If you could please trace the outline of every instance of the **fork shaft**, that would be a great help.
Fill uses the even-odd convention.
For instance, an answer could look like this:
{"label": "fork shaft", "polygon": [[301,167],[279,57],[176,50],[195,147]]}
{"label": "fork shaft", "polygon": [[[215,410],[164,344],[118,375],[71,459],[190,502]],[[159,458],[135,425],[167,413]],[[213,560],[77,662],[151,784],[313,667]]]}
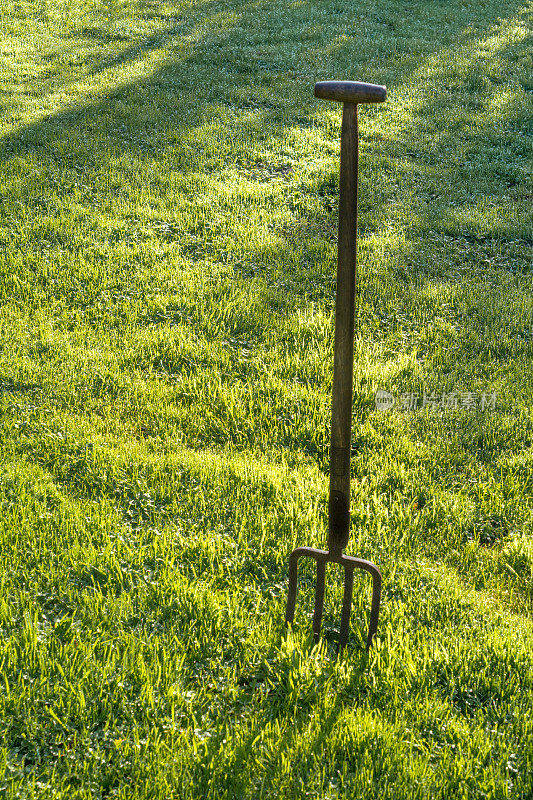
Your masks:
{"label": "fork shaft", "polygon": [[357,103],[345,102],[343,106],[340,165],[338,247],[335,325],[330,464],[328,549],[337,555],[347,546],[349,535],[351,427],[352,404],[354,321],[357,241],[358,130]]}

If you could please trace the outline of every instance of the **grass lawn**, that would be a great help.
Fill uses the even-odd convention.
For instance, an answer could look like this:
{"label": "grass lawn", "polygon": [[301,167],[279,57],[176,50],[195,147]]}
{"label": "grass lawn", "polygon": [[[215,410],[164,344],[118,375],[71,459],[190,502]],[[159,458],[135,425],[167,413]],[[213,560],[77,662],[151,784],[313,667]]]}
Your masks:
{"label": "grass lawn", "polygon": [[[533,180],[533,3],[522,0],[115,0],[0,0],[0,505],[0,796],[27,800],[337,798],[533,798]],[[361,109],[360,233],[353,422],[351,555],[371,559],[383,570],[384,596],[376,646],[367,658],[363,646],[370,602],[368,581],[357,581],[349,645],[338,663],[334,658],[342,586],[334,569],[329,576],[322,644],[313,648],[310,639],[314,576],[303,569],[296,626],[289,636],[283,629],[289,552],[297,545],[325,546],[336,245],[340,105],[313,99],[314,81],[337,78],[387,84],[388,103]],[[376,390],[393,392],[397,405],[387,413],[375,409]],[[446,409],[422,403],[423,396],[446,399]]]}

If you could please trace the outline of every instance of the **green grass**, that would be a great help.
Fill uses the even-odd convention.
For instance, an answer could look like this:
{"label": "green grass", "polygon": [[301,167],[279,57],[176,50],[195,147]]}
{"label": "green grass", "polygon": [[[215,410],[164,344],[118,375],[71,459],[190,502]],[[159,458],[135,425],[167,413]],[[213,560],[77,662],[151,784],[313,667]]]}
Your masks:
{"label": "green grass", "polygon": [[[359,0],[215,0],[203,2],[2,0],[0,54],[0,433],[3,458],[0,467],[0,796],[8,798],[160,798],[328,798],[531,798],[533,794],[533,623],[533,540],[532,3],[512,0]],[[303,571],[295,630],[282,631],[289,553],[295,545],[325,545],[326,526],[340,107],[313,99],[315,80],[348,78],[388,84],[388,104],[361,109],[360,231],[353,449],[352,554],[376,561],[384,575],[384,596],[377,644],[368,657],[362,651],[369,607],[368,584],[357,584],[350,644],[339,663],[333,659],[341,598],[340,575],[330,574],[321,647],[310,646],[313,575]],[[400,393],[498,392],[495,410],[375,411],[375,391]]]}

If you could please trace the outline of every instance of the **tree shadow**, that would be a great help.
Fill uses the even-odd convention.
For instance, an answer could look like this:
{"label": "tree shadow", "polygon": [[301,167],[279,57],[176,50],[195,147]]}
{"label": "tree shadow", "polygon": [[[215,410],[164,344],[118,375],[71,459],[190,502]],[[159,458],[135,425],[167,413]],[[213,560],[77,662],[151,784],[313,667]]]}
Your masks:
{"label": "tree shadow", "polygon": [[[334,57],[339,64],[350,65],[352,73],[359,66],[366,74],[373,68],[375,80],[383,80],[390,60],[383,58],[381,51],[394,44],[394,37],[383,37],[376,47],[372,65],[368,66],[353,53],[353,41],[335,40],[310,46],[303,41],[293,60],[286,57],[266,61],[266,55],[254,55],[257,50],[273,51],[284,38],[284,18],[274,27],[270,16],[265,14],[270,4],[251,2],[240,4],[237,15],[215,0],[202,4],[200,13],[186,20],[175,20],[140,41],[101,61],[87,71],[87,75],[97,74],[114,67],[124,66],[175,41],[178,52],[185,48],[185,54],[169,52],[165,63],[149,77],[121,83],[101,100],[67,108],[4,136],[1,141],[4,162],[13,156],[28,153],[37,148],[40,157],[48,155],[40,148],[45,145],[51,147],[50,162],[54,160],[54,139],[67,141],[73,150],[71,162],[85,152],[71,136],[75,129],[86,127],[87,133],[103,137],[97,144],[100,154],[119,151],[144,158],[147,150],[139,141],[120,134],[120,123],[133,124],[137,118],[150,123],[151,132],[168,131],[168,121],[177,133],[189,133],[193,141],[199,126],[223,107],[253,111],[257,124],[271,135],[282,127],[310,124],[317,105],[312,96],[314,80],[322,77],[324,52]],[[401,70],[395,65],[394,81],[390,86],[392,98],[397,87],[409,82],[412,74],[419,66],[419,55],[411,55],[405,43]],[[253,18],[256,24],[253,43],[243,47],[242,32]],[[397,31],[399,25],[372,14],[371,26]],[[98,37],[112,34],[89,28],[81,28],[71,34]],[[462,34],[457,24],[449,20],[445,34],[447,39]],[[442,43],[435,41],[427,51],[427,56],[439,52]],[[163,157],[165,149],[159,140],[152,154]],[[201,80],[214,69],[219,71],[216,81]],[[303,25],[301,17],[313,4],[302,2],[299,23]],[[192,108],[203,103],[204,111],[191,116]],[[295,98],[292,90],[294,82],[303,85]],[[187,170],[189,162],[187,157],[184,163],[175,164],[181,170]],[[182,38],[192,39],[192,47],[183,47]],[[349,33],[355,36],[353,20],[347,23]],[[448,16],[453,17],[456,2],[448,7]],[[344,12],[338,11],[339,24],[342,31]],[[475,25],[476,13],[471,16],[471,26]],[[487,13],[479,11],[479,19],[483,20]],[[91,143],[87,142],[86,151],[91,152]],[[264,43],[264,47],[256,46],[255,41]],[[310,66],[313,74],[304,72]],[[281,121],[279,110],[285,111]]]}

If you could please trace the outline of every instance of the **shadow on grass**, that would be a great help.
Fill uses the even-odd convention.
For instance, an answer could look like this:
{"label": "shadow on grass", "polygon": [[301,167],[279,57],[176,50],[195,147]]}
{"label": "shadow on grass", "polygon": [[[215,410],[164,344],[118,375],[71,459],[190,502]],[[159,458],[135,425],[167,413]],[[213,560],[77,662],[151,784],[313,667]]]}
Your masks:
{"label": "shadow on grass", "polygon": [[[11,157],[34,153],[46,159],[43,163],[66,168],[76,163],[87,169],[105,163],[106,153],[120,153],[145,158],[149,155],[160,158],[170,149],[175,159],[177,139],[167,143],[157,135],[173,130],[176,135],[194,141],[198,128],[223,107],[252,111],[257,128],[267,132],[267,137],[283,128],[308,124],[318,105],[311,95],[315,79],[322,77],[321,54],[326,53],[356,77],[356,71],[370,71],[364,60],[353,52],[353,45],[339,37],[322,40],[313,46],[300,44],[296,58],[283,57],[272,63],[254,54],[262,47],[243,47],[243,29],[254,19],[254,40],[272,47],[287,40],[290,18],[281,14],[273,26],[269,5],[250,2],[239,5],[237,14],[231,14],[227,6],[214,0],[203,4],[191,20],[180,18],[111,57],[105,57],[86,74],[97,74],[111,68],[124,66],[172,43],[186,54],[170,55],[166,64],[148,78],[123,83],[105,94],[105,99],[67,108],[5,136],[0,143],[5,164]],[[382,50],[398,44],[392,35],[383,37],[373,50],[375,80],[383,81],[387,71],[393,104],[396,90],[410,83],[419,66],[419,57],[409,54],[408,39],[397,64],[380,56]],[[478,40],[477,34],[463,35],[461,15],[454,13],[462,4],[454,1],[447,9],[446,40],[462,35],[465,50]],[[134,125],[136,118],[151,126],[144,145],[141,137],[125,136],[120,129],[122,124]],[[370,15],[370,29],[398,30],[398,25],[384,19],[382,15]],[[104,37],[112,35],[99,29],[83,28],[72,32],[71,37]],[[486,24],[486,11],[475,7],[469,15],[470,26]],[[332,9],[341,32],[347,24],[350,34],[350,18],[344,9]],[[184,163],[174,164],[182,173],[197,166],[187,153]],[[433,105],[441,104],[441,98],[449,96],[447,87],[439,87]],[[438,39],[425,52],[426,59],[439,52],[440,43]],[[303,3],[297,15],[299,24],[312,3]],[[433,107],[424,103],[423,116],[431,118]],[[181,41],[188,35],[193,40],[191,47]],[[222,24],[210,29],[210,17]],[[243,126],[243,121],[235,120],[231,127]],[[225,13],[231,18],[228,25],[223,25]],[[440,65],[446,70],[448,62],[444,57]],[[27,194],[31,200],[31,185],[28,181]],[[79,135],[85,133],[90,136],[89,142]],[[313,73],[301,73],[304,67]],[[453,57],[453,47],[447,57]]]}

